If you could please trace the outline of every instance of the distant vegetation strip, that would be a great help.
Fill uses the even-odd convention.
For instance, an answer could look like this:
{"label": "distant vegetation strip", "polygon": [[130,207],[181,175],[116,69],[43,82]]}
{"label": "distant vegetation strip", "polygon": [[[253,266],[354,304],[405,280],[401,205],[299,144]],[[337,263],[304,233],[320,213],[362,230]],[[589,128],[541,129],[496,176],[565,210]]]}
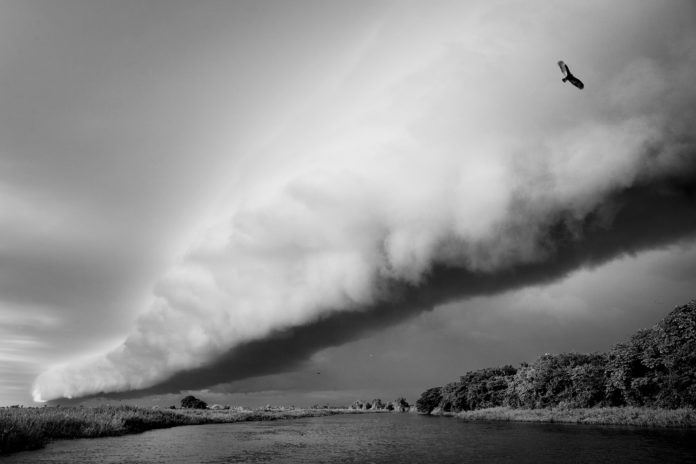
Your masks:
{"label": "distant vegetation strip", "polygon": [[360,413],[361,411],[346,409],[292,409],[288,408],[245,410],[240,408],[224,410],[184,409],[148,409],[130,406],[103,406],[94,408],[76,407],[12,408],[0,408],[0,454],[43,448],[48,442],[59,439],[91,438],[123,435],[176,426],[218,423],[231,423],[245,421],[261,421],[323,416],[345,413]]}
{"label": "distant vegetation strip", "polygon": [[561,408],[529,409],[517,409],[509,407],[495,407],[491,408],[453,413],[455,417],[468,421],[485,421],[489,420],[498,421],[527,422],[587,424],[598,425],[623,425],[643,427],[672,427],[691,428],[696,427],[696,412],[693,408],[665,409],[634,407],[578,408],[573,409]]}
{"label": "distant vegetation strip", "polygon": [[[681,413],[690,418],[696,405],[696,299],[687,304],[676,308],[652,328],[640,330],[625,342],[616,344],[608,353],[576,353],[544,354],[531,363],[523,363],[518,368],[510,365],[467,372],[459,380],[440,387],[433,387],[422,393],[416,404],[418,411],[424,413],[461,413],[459,417],[493,417],[503,413],[505,417],[566,417],[571,422],[577,422],[576,418],[587,419],[586,423],[610,423],[633,424],[634,420],[625,414],[639,414],[638,422],[673,425]],[[598,422],[587,422],[589,417],[595,417]],[[664,410],[682,411],[671,415]]]}

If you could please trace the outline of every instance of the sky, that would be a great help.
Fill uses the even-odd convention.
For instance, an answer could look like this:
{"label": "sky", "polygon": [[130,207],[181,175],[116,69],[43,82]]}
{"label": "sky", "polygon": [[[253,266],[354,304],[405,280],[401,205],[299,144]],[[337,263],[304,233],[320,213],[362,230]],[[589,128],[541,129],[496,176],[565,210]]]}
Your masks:
{"label": "sky", "polygon": [[[531,361],[542,353],[603,351],[696,297],[696,141],[693,131],[696,121],[696,6],[690,1],[501,2],[150,1],[0,0],[0,405],[74,401],[116,401],[169,405],[191,392],[212,404],[348,404],[357,399],[405,397],[413,402],[427,388],[452,381],[472,369]],[[583,91],[561,81],[560,59],[586,84]]]}

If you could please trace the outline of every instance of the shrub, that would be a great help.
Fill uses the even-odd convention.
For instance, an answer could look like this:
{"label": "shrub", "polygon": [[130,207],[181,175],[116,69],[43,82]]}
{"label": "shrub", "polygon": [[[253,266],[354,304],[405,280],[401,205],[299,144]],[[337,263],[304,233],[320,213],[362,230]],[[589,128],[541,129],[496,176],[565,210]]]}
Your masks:
{"label": "shrub", "polygon": [[207,409],[207,403],[191,395],[184,397],[181,401],[181,407],[187,409]]}

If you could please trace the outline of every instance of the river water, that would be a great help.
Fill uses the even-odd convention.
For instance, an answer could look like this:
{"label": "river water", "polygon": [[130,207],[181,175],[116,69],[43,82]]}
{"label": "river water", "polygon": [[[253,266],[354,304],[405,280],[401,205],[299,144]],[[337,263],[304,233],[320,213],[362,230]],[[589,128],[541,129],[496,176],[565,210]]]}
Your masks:
{"label": "river water", "polygon": [[1,463],[186,463],[401,463],[613,463],[683,463],[696,462],[696,431],[574,425],[497,422],[465,422],[454,418],[385,413],[379,414],[342,415],[268,422],[258,422],[188,426],[146,432],[141,434],[110,438],[57,441],[40,450],[20,453],[0,458]]}

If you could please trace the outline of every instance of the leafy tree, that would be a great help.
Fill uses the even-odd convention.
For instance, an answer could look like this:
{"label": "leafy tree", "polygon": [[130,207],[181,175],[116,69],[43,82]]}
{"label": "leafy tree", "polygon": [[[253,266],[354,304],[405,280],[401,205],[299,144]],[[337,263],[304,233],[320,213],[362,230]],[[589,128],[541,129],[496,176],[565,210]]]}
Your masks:
{"label": "leafy tree", "polygon": [[458,411],[470,409],[466,401],[466,385],[460,381],[449,383],[442,387],[440,393],[442,398],[439,404],[443,411],[451,412],[454,411]]}
{"label": "leafy tree", "polygon": [[507,390],[512,379],[517,370],[513,367],[508,365],[501,368],[487,368],[469,372],[462,376],[458,382],[449,383],[442,388],[442,400],[440,407],[445,411],[451,411],[458,412],[464,410],[468,410],[498,406],[505,404]]}
{"label": "leafy tree", "polygon": [[609,379],[607,387],[607,395],[612,405],[641,405],[672,408],[696,405],[696,299],[688,304],[676,308],[661,321],[651,328],[642,330],[631,337],[629,341],[615,345],[610,352],[608,361]]}
{"label": "leafy tree", "polygon": [[417,403],[418,411],[430,413],[437,405],[446,411],[459,411],[505,405],[513,407],[540,408],[562,405],[575,408],[608,405],[618,406],[627,405],[673,408],[696,406],[696,299],[687,304],[676,308],[652,328],[640,330],[627,341],[615,345],[608,354],[584,354],[578,353],[544,354],[530,364],[523,363],[518,370],[509,365],[501,368],[489,368],[468,372],[458,381],[430,389],[423,393]]}
{"label": "leafy tree", "polygon": [[357,409],[355,410],[365,409],[365,404],[364,402],[360,400],[356,400],[351,404],[350,409]]}
{"label": "leafy tree", "polygon": [[540,408],[555,406],[561,404],[571,407],[590,407],[603,403],[606,380],[606,356],[601,354],[562,353],[557,355],[549,354],[542,355],[531,364],[521,366],[508,388],[506,404],[515,407]]}
{"label": "leafy tree", "polygon": [[384,409],[386,406],[382,401],[381,399],[377,398],[378,399],[373,399],[371,403],[371,409],[378,410]]}
{"label": "leafy tree", "polygon": [[466,397],[463,409],[475,409],[502,406],[505,402],[507,389],[517,371],[514,367],[507,365],[500,368],[487,368],[469,372],[459,379],[466,386]]}
{"label": "leafy tree", "polygon": [[676,308],[662,321],[658,324],[660,340],[659,348],[663,358],[663,364],[666,368],[665,377],[661,383],[663,387],[657,399],[658,404],[668,407],[696,406],[696,299],[686,305]]}
{"label": "leafy tree", "polygon": [[402,397],[398,397],[394,402],[397,406],[404,408],[408,408],[411,406],[410,405],[406,399]]}
{"label": "leafy tree", "polygon": [[588,359],[586,363],[580,364],[572,368],[570,373],[571,385],[569,396],[566,400],[566,406],[572,407],[585,408],[601,405],[606,405],[607,401],[605,393],[607,381],[607,356],[602,353]]}
{"label": "leafy tree", "polygon": [[409,410],[410,406],[408,402],[402,397],[397,398],[397,399],[386,404],[385,409],[389,411],[405,412]]}
{"label": "leafy tree", "polygon": [[207,403],[191,395],[188,395],[181,400],[181,407],[187,409],[207,409]]}
{"label": "leafy tree", "polygon": [[429,389],[422,393],[420,398],[417,400],[416,405],[418,411],[422,413],[430,414],[440,403],[442,400],[441,387],[434,387]]}

